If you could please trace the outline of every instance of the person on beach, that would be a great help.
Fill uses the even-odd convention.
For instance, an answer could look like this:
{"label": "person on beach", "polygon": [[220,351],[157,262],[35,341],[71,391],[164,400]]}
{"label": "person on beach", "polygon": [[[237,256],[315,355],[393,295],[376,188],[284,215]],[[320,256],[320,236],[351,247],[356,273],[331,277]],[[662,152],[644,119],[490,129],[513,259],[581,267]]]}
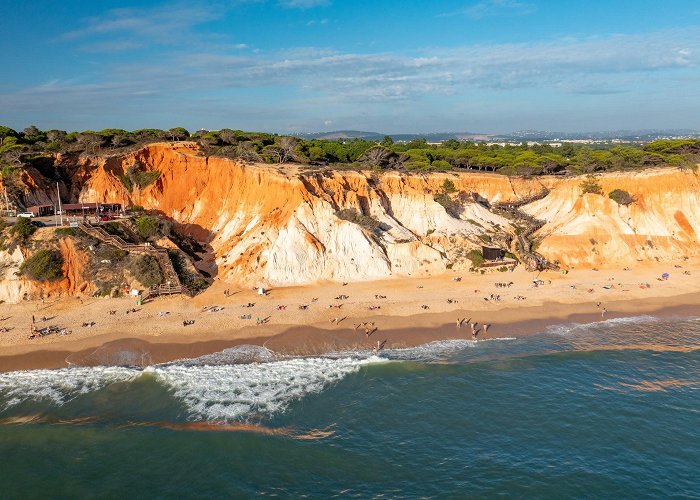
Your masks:
{"label": "person on beach", "polygon": [[488,329],[491,325],[489,324],[484,324],[483,328],[483,332],[486,333],[487,333]]}
{"label": "person on beach", "polygon": [[604,306],[601,312],[601,317],[604,318],[606,313],[607,313],[607,310]]}
{"label": "person on beach", "polygon": [[384,341],[379,341],[378,339],[376,347],[374,349],[375,354],[384,349],[387,339],[382,340]]}

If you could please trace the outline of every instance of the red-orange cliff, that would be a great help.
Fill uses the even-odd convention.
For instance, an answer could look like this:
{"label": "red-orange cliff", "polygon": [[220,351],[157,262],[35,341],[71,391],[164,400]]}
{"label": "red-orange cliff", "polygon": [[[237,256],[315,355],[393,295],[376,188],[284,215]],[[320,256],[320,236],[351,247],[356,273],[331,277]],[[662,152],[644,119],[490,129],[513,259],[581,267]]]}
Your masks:
{"label": "red-orange cliff", "polygon": [[[417,276],[471,266],[465,254],[493,236],[515,231],[510,221],[490,211],[482,201],[516,201],[549,189],[548,196],[522,207],[524,211],[547,223],[536,234],[538,253],[567,267],[622,266],[698,254],[700,250],[700,178],[692,171],[667,168],[634,173],[611,173],[597,177],[604,193],[617,189],[627,190],[637,201],[626,207],[603,195],[581,194],[581,178],[543,177],[527,179],[480,173],[433,173],[427,174],[362,171],[309,172],[293,166],[245,165],[231,160],[202,156],[193,143],[157,143],[128,154],[105,157],[57,158],[57,167],[71,176],[65,187],[74,200],[135,203],[175,221],[177,230],[197,239],[203,246],[199,267],[227,281],[256,285],[304,284],[320,280],[365,280],[397,275]],[[49,202],[54,196],[52,182],[31,168],[24,177],[25,199],[35,203]],[[137,162],[143,170],[160,172],[158,180],[142,190],[126,191],[119,177]],[[433,197],[442,191],[445,178],[453,181],[456,190],[470,195],[461,198],[457,213],[451,215]],[[352,208],[379,221],[381,229],[372,233],[336,215],[340,209]]]}

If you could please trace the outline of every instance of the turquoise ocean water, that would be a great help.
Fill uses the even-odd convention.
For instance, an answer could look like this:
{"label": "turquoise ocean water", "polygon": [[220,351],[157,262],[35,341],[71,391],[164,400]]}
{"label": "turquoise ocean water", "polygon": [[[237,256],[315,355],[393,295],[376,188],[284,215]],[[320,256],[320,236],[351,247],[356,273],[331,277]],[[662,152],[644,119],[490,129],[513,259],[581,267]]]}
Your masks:
{"label": "turquoise ocean water", "polygon": [[529,497],[698,498],[700,494],[700,323],[699,319],[638,317],[582,325],[557,326],[534,336],[475,342],[469,340],[432,343],[418,348],[372,353],[337,353],[320,358],[280,359],[261,348],[243,346],[205,357],[139,369],[124,367],[99,367],[0,373],[0,498],[318,497],[444,498],[506,496]]}

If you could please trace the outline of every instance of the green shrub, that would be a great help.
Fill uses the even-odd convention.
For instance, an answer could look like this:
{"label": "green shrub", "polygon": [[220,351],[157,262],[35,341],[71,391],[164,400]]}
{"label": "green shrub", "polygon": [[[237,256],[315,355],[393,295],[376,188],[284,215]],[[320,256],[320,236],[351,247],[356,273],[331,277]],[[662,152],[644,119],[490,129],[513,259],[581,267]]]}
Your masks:
{"label": "green shrub", "polygon": [[157,171],[138,171],[135,175],[135,181],[138,186],[142,189],[153,183],[161,177],[161,173]]}
{"label": "green shrub", "polygon": [[111,296],[112,292],[112,287],[109,285],[104,285],[99,288],[93,293],[93,297],[104,297]]}
{"label": "green shrub", "polygon": [[131,192],[133,189],[133,185],[131,180],[129,176],[125,174],[119,176],[119,178],[121,182],[128,192]]}
{"label": "green shrub", "polygon": [[[456,191],[456,188],[453,181],[449,179],[445,179],[442,185],[442,189],[444,193],[452,193]],[[435,161],[434,164],[436,163]]]}
{"label": "green shrub", "polygon": [[135,222],[140,236],[146,239],[150,238],[159,234],[160,230],[160,224],[159,220],[155,217],[147,215],[144,215],[137,218]]}
{"label": "green shrub", "polygon": [[25,241],[36,231],[37,227],[27,218],[21,217],[17,219],[17,220],[11,231],[13,236],[21,241]]}
{"label": "green shrub", "polygon": [[453,217],[458,218],[462,207],[458,201],[452,199],[450,195],[446,192],[442,192],[434,196],[434,201],[443,206],[448,214]]}
{"label": "green shrub", "polygon": [[445,208],[451,207],[451,206],[453,202],[451,198],[450,198],[448,194],[443,192],[438,194],[433,197],[434,201],[441,205]]}
{"label": "green shrub", "polygon": [[23,262],[20,268],[20,273],[35,281],[57,281],[63,279],[63,273],[62,269],[63,259],[59,251],[52,250],[41,250]]}
{"label": "green shrub", "polygon": [[335,215],[339,218],[356,224],[369,231],[374,231],[380,227],[381,223],[373,217],[364,215],[358,212],[356,209],[349,208],[337,211]]}
{"label": "green shrub", "polygon": [[203,291],[209,287],[209,283],[203,278],[198,276],[191,279],[187,281],[186,285],[191,289],[195,291]]}
{"label": "green shrub", "polygon": [[589,193],[601,195],[603,194],[601,186],[593,176],[587,176],[585,180],[581,182],[579,186],[583,194]]}
{"label": "green shrub", "polygon": [[109,260],[112,262],[117,262],[123,260],[127,256],[127,252],[118,248],[114,247],[110,245],[103,244],[98,247],[96,253],[96,257],[100,260]]}
{"label": "green shrub", "polygon": [[137,163],[129,168],[124,174],[120,176],[120,179],[125,188],[130,192],[135,187],[144,188],[156,181],[161,175],[161,173],[157,171],[145,171],[141,165]]}
{"label": "green shrub", "polygon": [[157,260],[147,255],[143,255],[133,257],[129,267],[131,272],[140,283],[147,287],[160,284],[163,282],[163,275]]}
{"label": "green shrub", "polygon": [[467,258],[472,261],[472,267],[477,268],[483,264],[485,260],[481,251],[477,249],[473,249],[467,254]]}
{"label": "green shrub", "polygon": [[56,228],[54,233],[56,237],[60,238],[69,236],[73,236],[73,237],[77,236],[79,231],[75,228],[71,227],[58,227],[60,228]]}
{"label": "green shrub", "polygon": [[627,206],[636,201],[635,198],[626,191],[619,189],[615,189],[609,193],[609,198],[621,205]]}
{"label": "green shrub", "polygon": [[193,272],[188,271],[186,264],[186,259],[178,250],[170,249],[168,253],[174,268],[181,282],[194,291],[201,291],[207,288],[209,284],[204,278]]}

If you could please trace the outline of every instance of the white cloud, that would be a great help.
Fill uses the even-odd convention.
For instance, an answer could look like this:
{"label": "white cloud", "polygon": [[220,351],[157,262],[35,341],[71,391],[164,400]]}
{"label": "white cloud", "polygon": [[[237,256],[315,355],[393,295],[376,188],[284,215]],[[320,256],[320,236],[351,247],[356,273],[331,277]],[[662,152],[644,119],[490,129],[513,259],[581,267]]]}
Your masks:
{"label": "white cloud", "polygon": [[184,40],[193,27],[217,19],[220,15],[216,10],[202,5],[168,4],[149,8],[128,8],[112,9],[102,16],[87,18],[81,28],[66,33],[59,37],[59,41],[86,40],[93,40],[100,37],[111,37],[116,36],[118,40],[123,39],[138,43],[153,41],[168,44]]}
{"label": "white cloud", "polygon": [[700,28],[626,35],[559,39],[533,43],[483,45],[424,50],[413,54],[336,52],[325,48],[305,47],[276,51],[242,51],[233,46],[211,52],[200,50],[179,50],[163,56],[160,61],[102,64],[95,71],[103,71],[71,80],[56,80],[0,95],[0,110],[62,109],[69,113],[74,109],[141,109],[145,98],[155,110],[161,102],[182,99],[194,103],[212,94],[227,96],[230,107],[251,102],[250,95],[263,89],[282,89],[269,101],[282,107],[305,100],[304,113],[323,113],[317,124],[331,111],[346,107],[358,111],[396,103],[416,104],[426,99],[452,96],[450,102],[463,101],[478,93],[535,89],[551,91],[552,95],[579,95],[602,96],[625,92],[640,96],[640,88],[662,88],[673,80],[682,78],[685,86],[700,85]]}
{"label": "white cloud", "polygon": [[480,19],[485,17],[514,15],[516,16],[527,15],[533,13],[537,10],[536,6],[533,4],[516,0],[484,0],[459,10],[445,14],[442,16],[461,15],[465,15],[473,19]]}
{"label": "white cloud", "polygon": [[286,8],[295,8],[306,9],[316,7],[329,5],[331,1],[327,0],[279,0],[279,5],[280,5]]}
{"label": "white cloud", "polygon": [[598,38],[555,40],[537,43],[506,44],[433,50],[412,56],[389,53],[360,54],[334,52],[326,49],[302,48],[247,57],[229,55],[191,54],[180,57],[175,66],[185,68],[191,74],[207,75],[213,86],[242,87],[293,85],[351,100],[360,98],[370,100],[405,99],[427,94],[448,95],[464,92],[471,88],[494,89],[508,89],[537,87],[576,92],[593,89],[597,92],[618,92],[628,86],[634,75],[663,70],[696,68],[700,63],[700,30],[686,30],[638,35],[614,35]]}

